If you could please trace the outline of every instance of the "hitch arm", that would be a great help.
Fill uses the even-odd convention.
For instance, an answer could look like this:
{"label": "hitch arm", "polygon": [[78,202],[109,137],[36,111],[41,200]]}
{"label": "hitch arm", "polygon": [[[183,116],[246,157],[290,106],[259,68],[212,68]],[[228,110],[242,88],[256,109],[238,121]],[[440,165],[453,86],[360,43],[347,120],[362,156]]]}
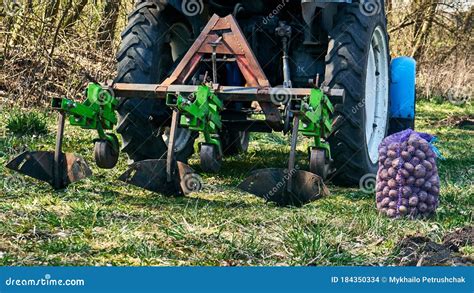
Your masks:
{"label": "hitch arm", "polygon": [[331,117],[334,112],[334,108],[328,97],[324,93],[321,89],[311,89],[311,95],[305,98],[301,102],[300,110],[301,112],[301,123],[299,127],[300,132],[305,136],[314,139],[312,147],[320,149],[325,149],[329,160],[331,156],[329,144],[325,141],[332,131],[332,121]]}
{"label": "hitch arm", "polygon": [[214,145],[218,148],[220,153],[222,154],[222,148],[220,140],[218,136],[219,131],[222,127],[222,123],[220,113],[224,108],[223,102],[213,93],[209,87],[202,85],[204,86],[199,86],[196,92],[191,94],[186,97],[180,94],[173,94],[171,93],[167,95],[166,103],[169,107],[178,109],[181,113],[180,126],[191,130],[203,133],[206,143]]}
{"label": "hitch arm", "polygon": [[115,111],[119,101],[113,96],[112,92],[104,88],[100,84],[90,83],[86,90],[86,100],[81,103],[65,98],[53,98],[52,103],[52,107],[53,109],[70,115],[69,121],[72,126],[76,126],[88,130],[97,130],[99,138],[98,140],[105,140],[109,142],[113,145],[114,149],[118,150],[119,146],[115,137],[106,133],[107,130],[112,130],[118,121]]}

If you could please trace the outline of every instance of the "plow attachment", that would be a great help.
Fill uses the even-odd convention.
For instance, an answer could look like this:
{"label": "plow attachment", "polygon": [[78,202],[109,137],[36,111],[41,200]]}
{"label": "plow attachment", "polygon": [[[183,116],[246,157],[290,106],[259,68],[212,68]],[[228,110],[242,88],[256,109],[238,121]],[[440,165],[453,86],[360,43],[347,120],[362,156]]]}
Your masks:
{"label": "plow attachment", "polygon": [[59,114],[58,128],[56,142],[56,148],[54,152],[41,151],[33,152],[26,152],[20,155],[7,164],[7,168],[41,181],[49,183],[55,190],[65,189],[70,184],[86,178],[93,174],[86,161],[81,157],[68,153],[63,153],[62,148],[65,120],[64,112]]}
{"label": "plow attachment", "polygon": [[202,184],[191,167],[184,163],[175,160],[175,146],[176,134],[181,118],[180,112],[175,108],[173,111],[168,150],[166,160],[147,160],[134,163],[119,179],[124,182],[153,192],[161,193],[167,196],[183,196],[201,190]]}
{"label": "plow attachment", "polygon": [[321,177],[309,172],[293,169],[291,172],[286,169],[262,169],[254,172],[243,182],[239,186],[240,189],[264,199],[267,201],[276,203],[279,206],[294,206],[299,207],[330,194]]}
{"label": "plow attachment", "polygon": [[167,166],[167,160],[147,160],[134,163],[119,179],[124,182],[153,192],[160,193],[166,196],[183,196],[200,190],[202,186],[201,182],[197,178],[193,169],[186,164],[177,161],[176,169],[172,170],[172,177],[168,181]]}
{"label": "plow attachment", "polygon": [[[169,77],[162,84],[134,84],[122,83],[103,85],[93,81],[87,87],[84,102],[79,102],[65,98],[54,98],[51,107],[59,112],[59,120],[55,152],[26,152],[10,162],[6,167],[50,184],[56,189],[62,189],[72,183],[92,175],[91,170],[83,158],[62,152],[65,118],[68,114],[70,125],[97,132],[94,155],[97,166],[104,169],[113,169],[119,160],[120,142],[112,131],[118,123],[117,113],[120,103],[119,98],[148,99],[161,99],[172,113],[166,156],[145,156],[148,160],[134,162],[119,179],[124,182],[154,192],[169,196],[183,196],[202,189],[201,179],[190,166],[177,160],[178,128],[202,135],[203,142],[199,144],[201,170],[208,173],[219,173],[225,151],[233,147],[231,133],[279,131],[285,134],[291,131],[291,150],[287,167],[283,169],[264,169],[253,172],[238,188],[281,206],[301,206],[330,193],[323,182],[331,171],[331,151],[327,138],[332,130],[332,116],[334,109],[329,97],[344,98],[344,90],[319,87],[319,74],[311,84],[311,88],[292,88],[289,59],[289,42],[291,38],[291,28],[282,22],[276,30],[276,35],[282,39],[284,78],[283,88],[273,88],[250,47],[235,18],[231,15],[222,18],[215,14]],[[301,170],[295,161],[299,134],[311,140],[308,149],[310,157],[309,172]],[[168,121],[157,121],[162,124],[160,129],[168,126]],[[236,80],[226,80],[233,75],[241,76]],[[218,68],[226,69],[226,75],[222,75]],[[282,91],[285,101],[278,101]],[[255,117],[262,114],[266,117],[262,120]],[[155,117],[149,116],[151,122]]]}
{"label": "plow attachment", "polygon": [[70,153],[62,154],[57,167],[55,168],[55,152],[38,151],[40,152],[26,152],[22,154],[8,163],[7,168],[41,181],[49,183],[55,190],[63,189],[72,183],[82,180],[92,175],[92,173],[87,163],[83,158]]}

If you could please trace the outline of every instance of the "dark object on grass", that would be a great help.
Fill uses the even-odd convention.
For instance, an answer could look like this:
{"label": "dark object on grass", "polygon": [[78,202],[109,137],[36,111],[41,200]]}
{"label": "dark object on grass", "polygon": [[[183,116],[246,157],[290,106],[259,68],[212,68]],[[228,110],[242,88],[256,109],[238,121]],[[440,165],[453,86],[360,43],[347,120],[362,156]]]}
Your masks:
{"label": "dark object on grass", "polygon": [[382,143],[379,148],[379,169],[377,177],[377,208],[383,214],[391,218],[407,216],[412,218],[420,216],[424,217],[428,217],[434,214],[439,204],[439,192],[440,182],[438,174],[436,162],[437,156],[436,151],[432,145],[434,137],[428,134],[422,133],[418,133],[412,130],[407,130],[387,137]]}

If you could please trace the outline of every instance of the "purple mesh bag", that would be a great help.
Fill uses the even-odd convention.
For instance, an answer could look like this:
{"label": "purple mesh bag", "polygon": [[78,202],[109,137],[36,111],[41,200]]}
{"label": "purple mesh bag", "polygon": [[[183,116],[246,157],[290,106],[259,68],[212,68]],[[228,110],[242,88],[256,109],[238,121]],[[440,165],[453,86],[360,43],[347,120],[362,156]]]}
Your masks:
{"label": "purple mesh bag", "polygon": [[439,200],[440,182],[437,167],[437,150],[431,143],[435,141],[435,137],[425,133],[419,133],[410,129],[392,135],[384,139],[379,148],[379,167],[377,176],[376,197],[377,209],[383,214],[391,218],[402,217],[427,217],[434,214],[439,204]]}

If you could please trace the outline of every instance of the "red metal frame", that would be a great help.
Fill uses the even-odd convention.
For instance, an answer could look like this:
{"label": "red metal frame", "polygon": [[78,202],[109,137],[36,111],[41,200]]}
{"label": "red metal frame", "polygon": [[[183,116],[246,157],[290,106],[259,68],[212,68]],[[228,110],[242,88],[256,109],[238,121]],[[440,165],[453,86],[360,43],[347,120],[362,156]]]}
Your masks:
{"label": "red metal frame", "polygon": [[[166,98],[166,93],[194,93],[198,87],[186,84],[195,73],[199,65],[206,57],[215,53],[235,61],[246,81],[246,87],[213,85],[213,90],[222,100],[243,101],[253,101],[258,102],[266,117],[267,124],[275,130],[281,130],[283,121],[279,109],[279,105],[273,104],[271,96],[280,92],[281,88],[272,88],[266,76],[251,49],[236,20],[232,15],[222,18],[217,15],[214,15],[173,72],[164,82],[158,85],[146,84],[114,84],[113,89],[117,97],[144,98]],[[297,98],[310,95],[311,89],[293,89],[285,89],[285,93]],[[336,90],[324,89],[328,96],[343,96],[343,90]],[[215,45],[214,49],[211,44]]]}

